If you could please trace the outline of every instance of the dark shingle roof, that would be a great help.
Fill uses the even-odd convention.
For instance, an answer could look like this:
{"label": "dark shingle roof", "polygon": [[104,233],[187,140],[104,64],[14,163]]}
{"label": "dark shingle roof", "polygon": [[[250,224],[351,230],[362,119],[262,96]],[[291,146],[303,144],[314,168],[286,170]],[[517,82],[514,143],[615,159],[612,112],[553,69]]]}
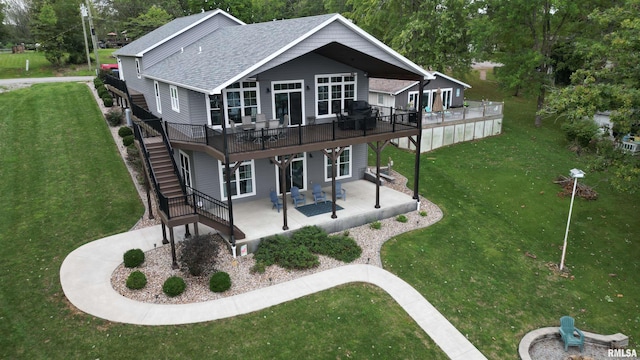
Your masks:
{"label": "dark shingle roof", "polygon": [[221,28],[204,37],[163,60],[144,71],[144,75],[195,89],[210,91],[224,85],[228,85],[229,80],[249,70],[261,62],[280,52],[314,29],[337,15],[332,14],[309,17]]}

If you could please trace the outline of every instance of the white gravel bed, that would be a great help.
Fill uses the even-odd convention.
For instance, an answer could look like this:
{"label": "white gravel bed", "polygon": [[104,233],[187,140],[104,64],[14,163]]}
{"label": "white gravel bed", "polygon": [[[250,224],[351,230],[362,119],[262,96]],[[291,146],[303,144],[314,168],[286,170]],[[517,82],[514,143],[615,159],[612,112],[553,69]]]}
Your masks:
{"label": "white gravel bed", "polygon": [[[216,270],[229,273],[232,283],[231,289],[221,294],[210,292],[208,282],[209,276],[194,277],[180,270],[172,269],[170,245],[158,244],[157,248],[145,253],[145,261],[139,269],[126,269],[122,264],[114,270],[111,281],[113,288],[122,295],[137,301],[167,304],[180,304],[213,300],[246,292],[287,281],[321,271],[345,265],[342,261],[320,255],[320,265],[315,268],[302,271],[296,270],[290,271],[275,265],[269,266],[264,273],[251,273],[251,268],[256,264],[252,254],[234,259],[224,246],[216,261]],[[351,264],[370,264],[381,268],[380,249],[383,243],[397,235],[408,231],[429,226],[442,218],[442,211],[431,202],[421,199],[421,209],[427,213],[423,217],[417,210],[406,214],[408,221],[404,224],[392,218],[381,220],[381,229],[372,229],[368,224],[347,230],[349,234],[362,248],[362,255]],[[180,275],[188,286],[182,295],[172,298],[165,295],[162,290],[162,283],[171,275]],[[138,290],[130,290],[125,286],[127,276],[134,270],[141,270],[146,276],[148,281],[145,288]],[[395,172],[396,183],[389,186],[409,192],[404,185],[407,179]],[[179,256],[179,242],[177,252]]]}

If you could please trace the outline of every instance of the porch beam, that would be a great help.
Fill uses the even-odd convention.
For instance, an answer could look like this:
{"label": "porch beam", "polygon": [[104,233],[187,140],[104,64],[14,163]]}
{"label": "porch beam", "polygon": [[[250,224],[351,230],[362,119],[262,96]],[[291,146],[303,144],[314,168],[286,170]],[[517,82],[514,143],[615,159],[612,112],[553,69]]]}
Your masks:
{"label": "porch beam", "polygon": [[287,208],[286,193],[286,185],[282,183],[286,177],[286,169],[291,163],[294,158],[295,154],[290,154],[283,159],[278,161],[277,157],[270,157],[271,162],[277,165],[280,171],[280,180],[281,178],[280,187],[280,191],[282,195],[283,205],[282,207],[283,211],[283,225],[282,229],[286,231],[289,229],[288,224]]}
{"label": "porch beam", "polygon": [[330,152],[326,149],[322,149],[322,152],[331,160],[332,168],[332,213],[331,218],[333,219],[337,218],[336,191],[336,181],[335,176],[336,178],[337,161],[346,148],[346,147],[335,148]]}

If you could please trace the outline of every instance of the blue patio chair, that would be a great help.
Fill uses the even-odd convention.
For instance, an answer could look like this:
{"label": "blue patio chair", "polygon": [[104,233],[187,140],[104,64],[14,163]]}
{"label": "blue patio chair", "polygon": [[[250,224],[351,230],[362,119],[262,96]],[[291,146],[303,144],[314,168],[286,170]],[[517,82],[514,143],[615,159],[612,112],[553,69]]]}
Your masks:
{"label": "blue patio chair", "polygon": [[277,193],[273,190],[271,190],[270,193],[270,197],[272,204],[272,209],[275,207],[279,213],[279,211],[283,205],[281,200],[278,198]]}
{"label": "blue patio chair", "polygon": [[322,190],[320,185],[318,184],[314,184],[312,192],[315,204],[318,204],[318,202],[322,201],[323,203],[326,202],[326,195],[325,191]]}
{"label": "blue patio chair", "polygon": [[299,188],[297,186],[293,186],[291,189],[291,197],[293,202],[296,208],[298,204],[302,204],[305,205],[306,203],[306,196],[302,194],[299,192]]}
{"label": "blue patio chair", "polygon": [[342,199],[346,201],[346,189],[342,189],[341,184],[340,182],[336,182],[336,199]]}
{"label": "blue patio chair", "polygon": [[574,319],[569,316],[563,316],[560,320],[560,327],[559,329],[561,337],[564,342],[564,348],[567,352],[569,346],[579,346],[581,353],[584,345],[584,334],[578,329],[574,327]]}

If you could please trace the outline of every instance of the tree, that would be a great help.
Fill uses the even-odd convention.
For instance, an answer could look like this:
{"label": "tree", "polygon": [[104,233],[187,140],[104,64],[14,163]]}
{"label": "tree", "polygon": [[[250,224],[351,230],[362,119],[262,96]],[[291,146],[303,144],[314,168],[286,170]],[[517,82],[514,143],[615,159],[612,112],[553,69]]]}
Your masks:
{"label": "tree", "polygon": [[[518,94],[522,92],[536,96],[538,111],[544,106],[547,87],[552,83],[554,67],[553,50],[560,42],[568,42],[586,31],[592,31],[583,24],[588,14],[601,1],[597,0],[588,0],[577,2],[573,0],[485,0],[483,9],[484,16],[477,29],[478,35],[486,40],[482,49],[486,53],[496,62],[504,65],[498,69],[497,76],[502,85],[513,90]],[[536,114],[535,126],[542,126],[542,115]]]}
{"label": "tree", "polygon": [[145,13],[129,21],[126,26],[128,36],[134,39],[138,38],[150,32],[172,20],[172,17],[164,10],[154,5]]}
{"label": "tree", "polygon": [[[394,1],[362,0],[348,0],[347,4],[351,9],[345,9],[344,15],[353,19],[355,23],[405,56],[424,67],[440,71],[466,72],[469,68],[473,54],[473,40],[469,31],[471,21],[476,17],[478,5],[472,0],[449,0],[427,1],[404,0]],[[335,6],[335,1],[328,1],[330,10]]]}
{"label": "tree", "polygon": [[31,5],[30,0],[3,0],[4,7],[3,12],[5,16],[4,22],[8,28],[9,35],[14,43],[33,42],[29,27],[30,19],[29,9]]}
{"label": "tree", "polygon": [[35,23],[33,31],[36,37],[36,40],[39,42],[47,60],[54,66],[61,66],[64,54],[63,50],[63,38],[58,29],[58,18],[52,5],[48,3],[44,3],[41,7],[38,13],[37,19]]}
{"label": "tree", "polygon": [[[571,78],[572,84],[567,87],[553,90],[553,94],[542,115],[555,115],[570,123],[578,123],[591,120],[596,112],[610,111],[610,118],[614,125],[614,136],[618,139],[628,133],[640,133],[640,0],[624,0],[614,7],[593,11],[584,25],[597,30],[597,36],[583,37],[576,40],[576,55],[584,59],[583,69],[574,72]],[[618,190],[631,192],[640,189],[640,161],[634,156],[622,156],[615,152],[608,150],[598,153],[593,168],[599,170],[607,170],[612,175],[611,182]]]}

